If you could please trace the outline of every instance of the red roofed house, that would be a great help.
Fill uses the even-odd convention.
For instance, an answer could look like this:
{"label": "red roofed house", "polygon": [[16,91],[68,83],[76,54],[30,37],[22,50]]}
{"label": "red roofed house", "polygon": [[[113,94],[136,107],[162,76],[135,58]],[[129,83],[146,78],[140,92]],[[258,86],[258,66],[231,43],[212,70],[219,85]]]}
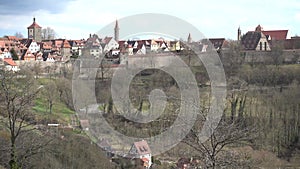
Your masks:
{"label": "red roofed house", "polygon": [[267,38],[263,33],[262,30],[262,28],[259,24],[254,31],[249,31],[244,35],[241,38],[241,43],[244,49],[247,50],[265,51],[269,51],[271,50],[269,42]]}
{"label": "red roofed house", "polygon": [[66,61],[69,60],[69,59],[71,55],[71,46],[68,41],[68,40],[65,39],[62,45],[61,50],[61,54],[63,57],[62,56],[62,61]]}
{"label": "red roofed house", "polygon": [[143,141],[135,142],[134,142],[129,152],[129,154],[133,156],[133,158],[138,158],[142,160],[145,168],[149,169],[150,168],[152,164],[151,157],[151,152],[150,148],[148,144],[145,140],[141,140]]}
{"label": "red roofed house", "polygon": [[19,71],[18,65],[11,59],[13,58],[4,58],[5,69],[9,71],[15,71],[13,72]]}
{"label": "red roofed house", "polygon": [[100,43],[100,39],[97,34],[91,35],[90,33],[90,37],[87,40],[85,44],[85,46],[87,54],[88,55],[95,56],[93,57],[99,58],[103,51],[102,47]]}
{"label": "red roofed house", "polygon": [[28,50],[32,53],[36,53],[40,51],[40,46],[35,40],[31,39],[24,39],[21,41],[21,45],[22,43],[27,49]]}
{"label": "red roofed house", "polygon": [[[245,35],[244,34],[240,40],[245,50],[262,50],[267,51],[271,50],[271,47],[272,41],[286,41],[288,30],[263,30],[263,29],[259,24],[254,31],[248,31]],[[240,29],[238,29],[238,40],[241,34],[241,33]]]}
{"label": "red roofed house", "polygon": [[119,44],[116,40],[111,37],[105,37],[102,42],[105,44],[104,49],[103,47],[103,52],[106,53],[114,49],[118,49],[119,48]]}
{"label": "red roofed house", "polygon": [[29,50],[27,50],[22,57],[23,60],[26,61],[35,61],[36,60],[36,56]]}

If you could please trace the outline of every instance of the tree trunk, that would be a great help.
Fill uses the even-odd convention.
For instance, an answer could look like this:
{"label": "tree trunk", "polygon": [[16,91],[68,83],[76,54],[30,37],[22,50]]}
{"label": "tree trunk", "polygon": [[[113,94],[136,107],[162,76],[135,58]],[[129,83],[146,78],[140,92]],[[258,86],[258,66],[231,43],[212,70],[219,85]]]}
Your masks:
{"label": "tree trunk", "polygon": [[17,158],[16,154],[15,139],[15,138],[12,134],[11,139],[11,146],[10,159],[9,164],[11,169],[18,169],[20,168],[17,163],[17,159],[15,158]]}

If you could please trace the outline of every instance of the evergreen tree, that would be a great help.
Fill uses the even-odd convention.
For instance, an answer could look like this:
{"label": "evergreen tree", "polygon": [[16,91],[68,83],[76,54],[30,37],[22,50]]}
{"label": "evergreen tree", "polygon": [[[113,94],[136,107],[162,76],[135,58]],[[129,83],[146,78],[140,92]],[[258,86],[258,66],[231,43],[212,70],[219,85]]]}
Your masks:
{"label": "evergreen tree", "polygon": [[14,49],[13,47],[10,51],[11,55],[13,60],[19,60],[19,58],[15,50]]}

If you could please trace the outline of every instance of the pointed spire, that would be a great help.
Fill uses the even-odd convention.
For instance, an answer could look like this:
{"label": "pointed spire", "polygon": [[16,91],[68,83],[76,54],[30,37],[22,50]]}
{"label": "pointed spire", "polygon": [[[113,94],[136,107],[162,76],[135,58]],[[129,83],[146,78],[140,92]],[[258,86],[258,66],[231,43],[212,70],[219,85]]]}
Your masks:
{"label": "pointed spire", "polygon": [[115,25],[115,29],[118,28],[119,30],[118,20],[116,19]]}
{"label": "pointed spire", "polygon": [[191,34],[189,33],[187,41],[188,43],[192,43],[192,41]]}
{"label": "pointed spire", "polygon": [[240,41],[241,39],[241,30],[239,25],[238,30],[237,40]]}
{"label": "pointed spire", "polygon": [[34,16],[33,18],[33,22],[35,23],[35,19],[36,20]]}
{"label": "pointed spire", "polygon": [[118,20],[116,19],[114,31],[114,37],[117,42],[119,41],[119,27]]}

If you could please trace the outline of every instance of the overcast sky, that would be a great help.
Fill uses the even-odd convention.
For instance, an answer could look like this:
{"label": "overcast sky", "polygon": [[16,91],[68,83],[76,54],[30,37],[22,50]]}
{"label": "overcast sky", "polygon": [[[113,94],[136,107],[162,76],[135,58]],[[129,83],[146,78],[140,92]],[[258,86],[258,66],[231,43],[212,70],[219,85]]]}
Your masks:
{"label": "overcast sky", "polygon": [[[32,18],[35,17],[38,24],[44,28],[49,27],[54,28],[59,38],[76,39],[87,38],[89,34],[97,32],[104,27],[118,19],[136,14],[149,13],[159,13],[171,15],[182,19],[192,24],[207,37],[212,38],[223,37],[229,39],[236,39],[237,29],[240,25],[243,34],[254,29],[259,23],[264,30],[277,29],[289,29],[288,37],[296,35],[300,35],[300,0],[246,0],[242,1],[230,0],[223,1],[181,0],[125,0],[113,0],[109,1],[95,0],[25,0],[1,0],[0,5],[0,36],[9,35],[13,35],[17,32],[21,32],[27,38],[27,28],[32,22]],[[120,25],[120,31],[122,31],[122,25]]]}

